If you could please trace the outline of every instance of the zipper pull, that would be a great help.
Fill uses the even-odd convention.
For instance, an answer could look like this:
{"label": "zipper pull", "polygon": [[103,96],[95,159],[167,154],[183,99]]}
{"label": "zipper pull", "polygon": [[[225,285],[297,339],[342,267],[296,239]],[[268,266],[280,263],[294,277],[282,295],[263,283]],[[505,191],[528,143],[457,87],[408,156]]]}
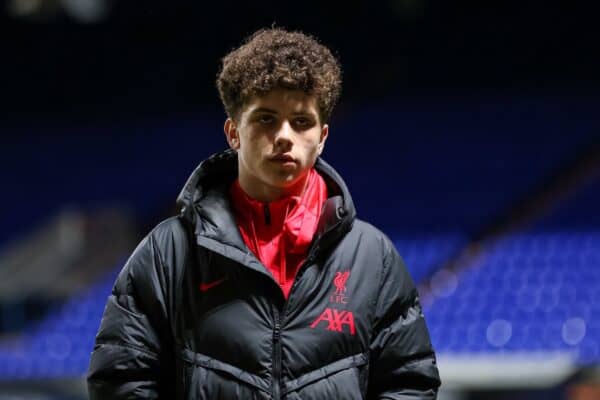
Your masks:
{"label": "zipper pull", "polygon": [[264,203],[263,208],[265,220],[265,224],[267,225],[271,225],[271,215],[268,203]]}

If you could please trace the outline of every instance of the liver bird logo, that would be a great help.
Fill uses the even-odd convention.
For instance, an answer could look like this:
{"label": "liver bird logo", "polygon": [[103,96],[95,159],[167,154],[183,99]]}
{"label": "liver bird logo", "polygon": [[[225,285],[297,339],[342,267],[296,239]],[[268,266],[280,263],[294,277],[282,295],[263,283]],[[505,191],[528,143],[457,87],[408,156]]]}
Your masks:
{"label": "liver bird logo", "polygon": [[347,291],[346,290],[345,284],[349,277],[350,273],[350,271],[346,271],[342,272],[337,272],[333,281],[333,282],[336,287],[335,295],[343,295],[343,293]]}

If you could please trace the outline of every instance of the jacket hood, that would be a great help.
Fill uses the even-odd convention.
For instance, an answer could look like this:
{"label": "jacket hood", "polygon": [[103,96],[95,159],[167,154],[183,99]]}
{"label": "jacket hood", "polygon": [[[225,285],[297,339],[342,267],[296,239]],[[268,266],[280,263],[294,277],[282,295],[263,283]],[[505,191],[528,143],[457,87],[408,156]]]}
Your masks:
{"label": "jacket hood", "polygon": [[[230,149],[214,154],[201,162],[188,179],[178,197],[177,202],[182,217],[194,226],[196,235],[206,237],[241,249],[245,247],[238,230],[229,200],[228,191],[231,184],[238,176],[237,153]],[[316,235],[321,248],[330,244],[347,232],[351,227],[356,215],[356,211],[348,188],[338,173],[327,163],[319,157],[314,166],[316,170],[324,179],[328,189],[329,196],[324,204]]]}

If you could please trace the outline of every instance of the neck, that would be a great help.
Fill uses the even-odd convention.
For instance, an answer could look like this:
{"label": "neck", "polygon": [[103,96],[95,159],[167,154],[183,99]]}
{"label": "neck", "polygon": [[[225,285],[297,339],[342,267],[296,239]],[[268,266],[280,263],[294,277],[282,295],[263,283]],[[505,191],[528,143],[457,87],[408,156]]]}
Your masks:
{"label": "neck", "polygon": [[239,179],[240,186],[248,196],[258,201],[267,202],[271,202],[285,197],[296,196],[301,196],[305,189],[310,173],[307,174],[289,186],[283,187],[279,187],[267,185],[263,182],[258,182],[258,180],[251,177],[240,174]]}

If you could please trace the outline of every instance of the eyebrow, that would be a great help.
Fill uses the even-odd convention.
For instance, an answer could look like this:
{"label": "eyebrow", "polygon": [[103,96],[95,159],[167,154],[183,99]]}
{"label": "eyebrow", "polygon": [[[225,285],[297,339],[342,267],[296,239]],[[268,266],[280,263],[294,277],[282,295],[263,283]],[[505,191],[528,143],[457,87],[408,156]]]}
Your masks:
{"label": "eyebrow", "polygon": [[251,112],[252,114],[257,113],[264,112],[268,113],[277,114],[277,111],[275,110],[264,107],[260,107],[255,109]]}
{"label": "eyebrow", "polygon": [[[260,113],[262,112],[274,114],[278,114],[279,113],[275,110],[265,107],[260,107],[251,111],[251,114]],[[305,110],[301,111],[293,112],[292,115],[312,115],[314,114],[307,110]]]}

